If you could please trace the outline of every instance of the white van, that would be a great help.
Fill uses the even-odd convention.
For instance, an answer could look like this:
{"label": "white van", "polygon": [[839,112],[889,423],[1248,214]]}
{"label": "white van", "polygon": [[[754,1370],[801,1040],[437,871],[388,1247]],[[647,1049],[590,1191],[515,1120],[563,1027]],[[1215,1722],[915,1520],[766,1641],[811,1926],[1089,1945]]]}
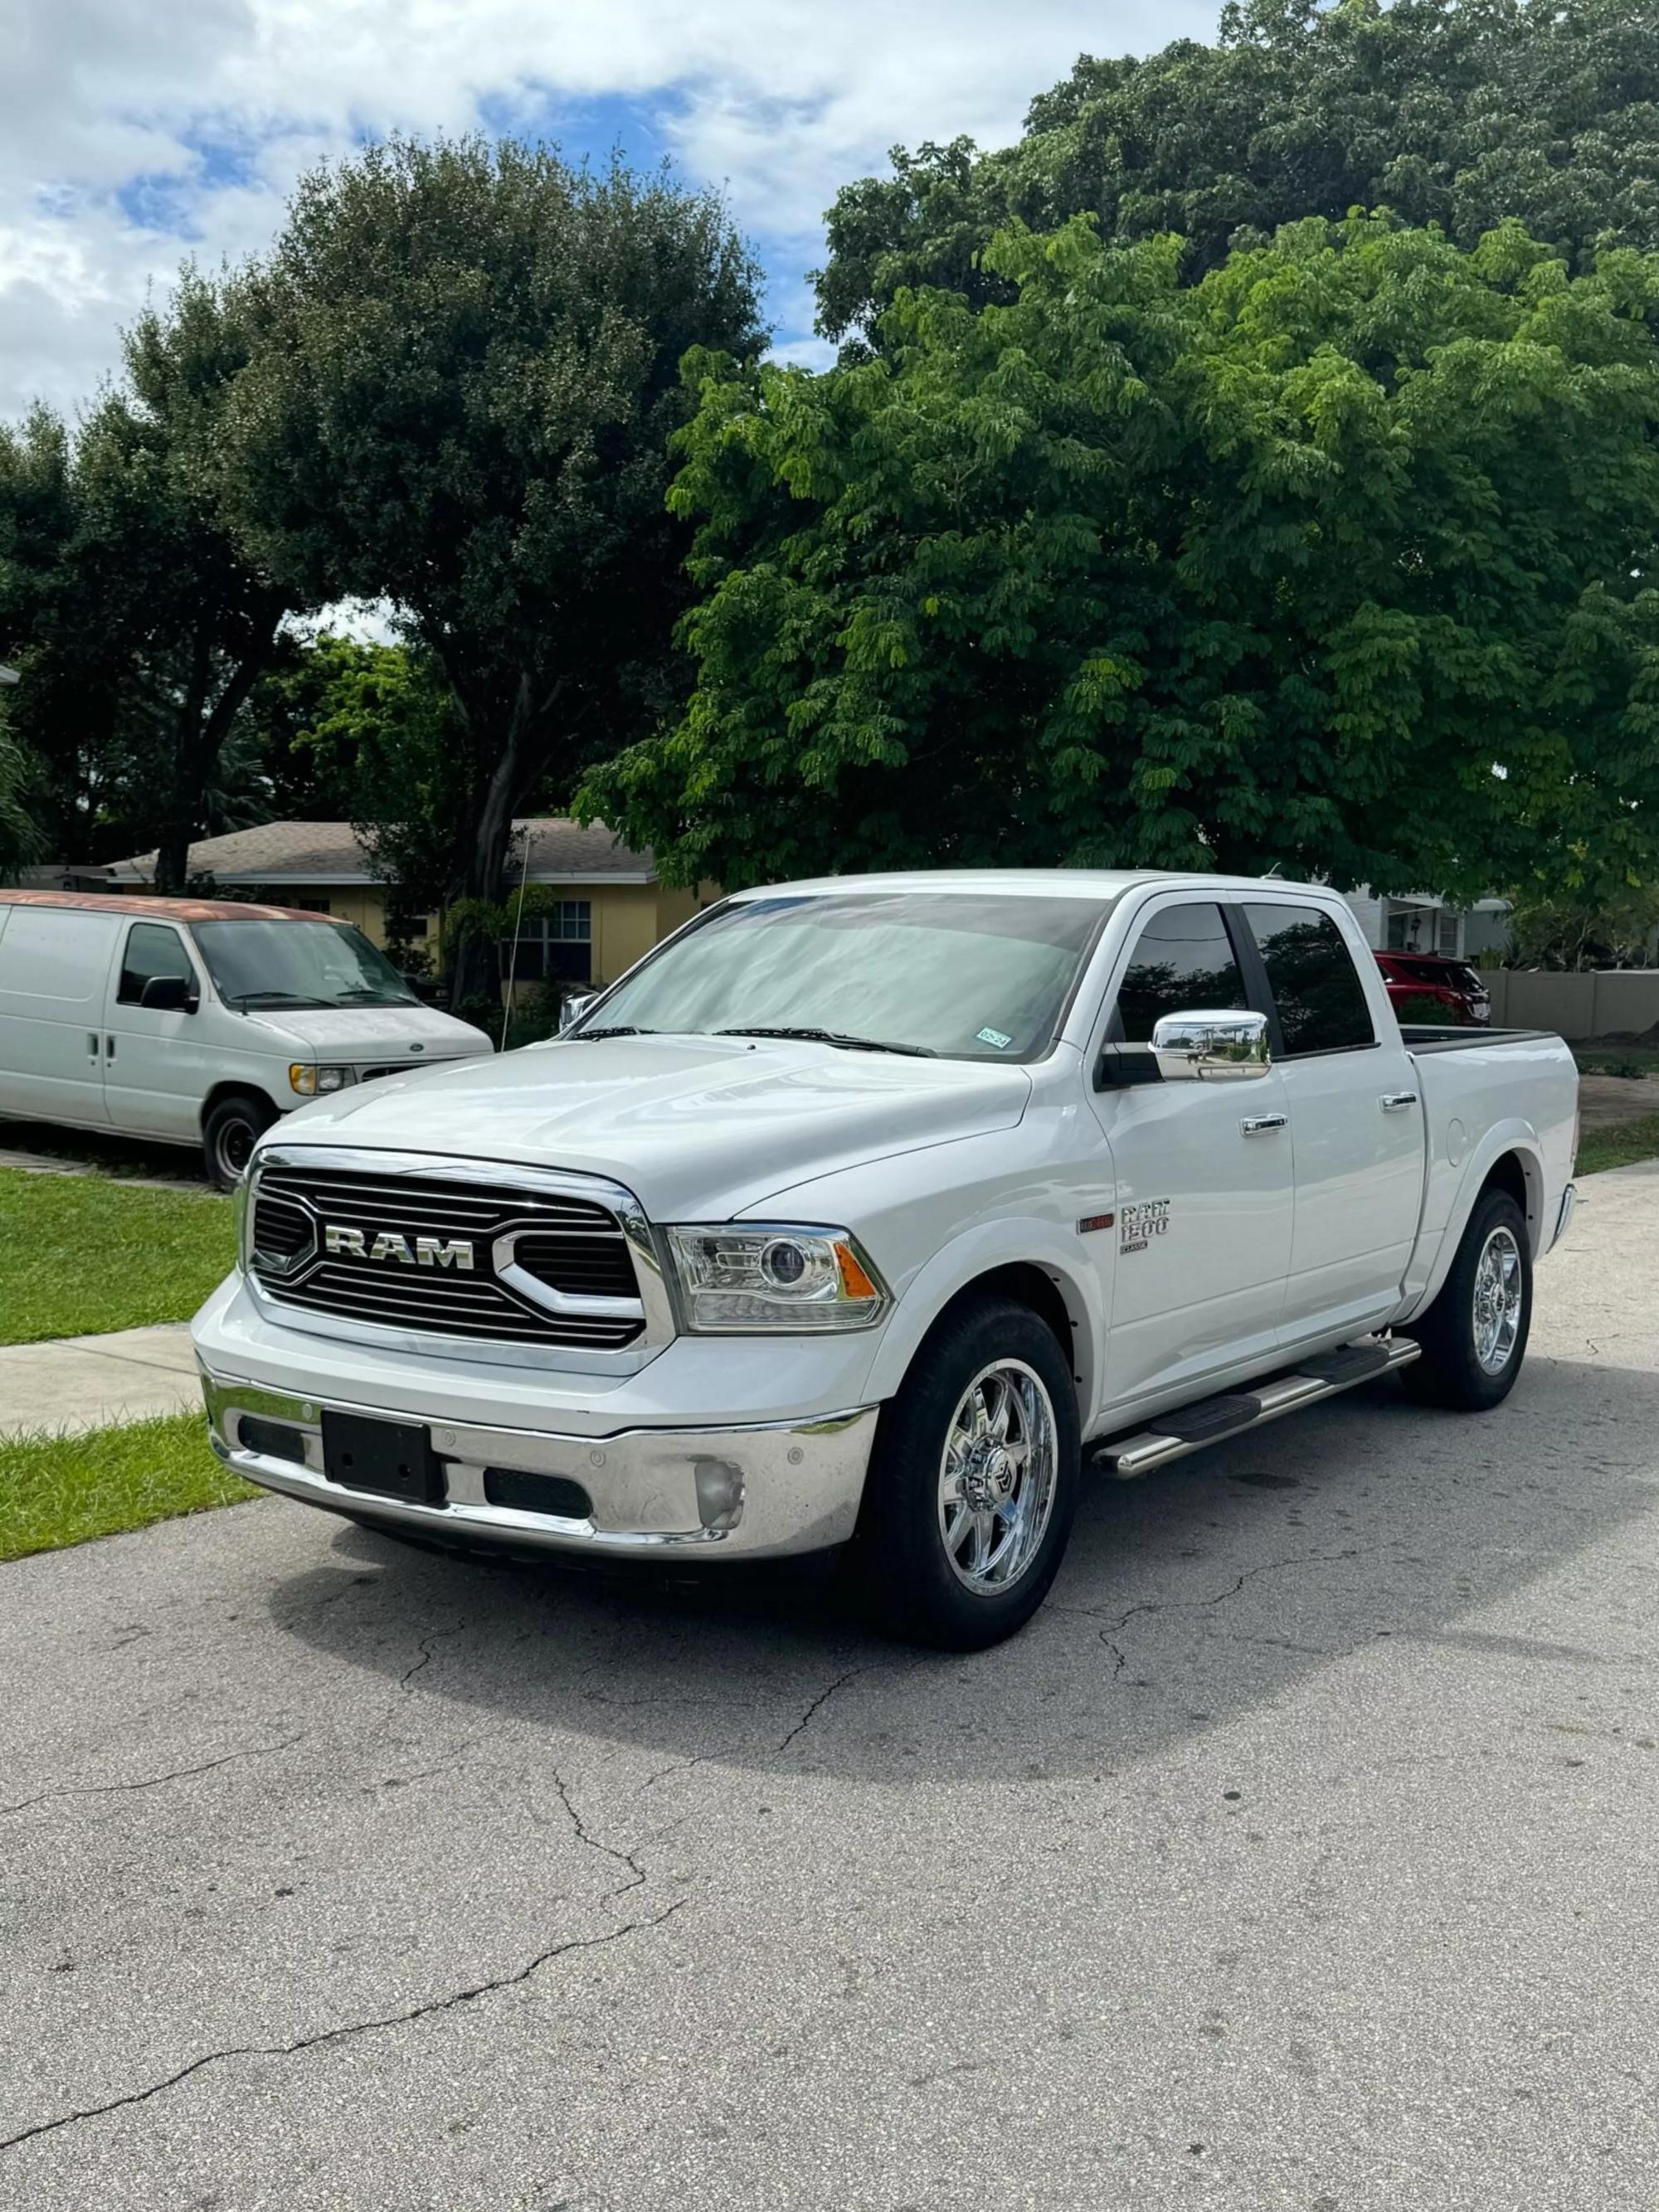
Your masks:
{"label": "white van", "polygon": [[489,1054],[492,1042],[479,1030],[422,1004],[383,954],[356,928],[318,915],[233,902],[0,890],[0,1115],[203,1146],[210,1176],[225,1189],[239,1181],[258,1135],[307,1099],[375,1078],[407,1075],[455,1059]]}

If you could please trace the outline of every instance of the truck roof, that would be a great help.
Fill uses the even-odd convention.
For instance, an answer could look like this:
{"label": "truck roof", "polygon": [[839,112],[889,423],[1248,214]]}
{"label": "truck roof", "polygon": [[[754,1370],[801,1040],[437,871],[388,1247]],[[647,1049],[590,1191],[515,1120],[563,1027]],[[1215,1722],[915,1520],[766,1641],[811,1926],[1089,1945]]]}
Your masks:
{"label": "truck roof", "polygon": [[186,922],[260,919],[342,924],[334,917],[312,911],[238,901],[149,896],[133,893],[73,892],[0,888],[0,905],[24,905],[88,910]]}
{"label": "truck roof", "polygon": [[896,891],[974,891],[1029,896],[1062,895],[1111,902],[1132,888],[1156,884],[1223,891],[1287,890],[1329,892],[1329,886],[1301,883],[1281,878],[1242,877],[1174,870],[1008,869],[921,870],[825,877],[755,886],[732,895],[739,900],[776,896],[843,892],[865,889]]}

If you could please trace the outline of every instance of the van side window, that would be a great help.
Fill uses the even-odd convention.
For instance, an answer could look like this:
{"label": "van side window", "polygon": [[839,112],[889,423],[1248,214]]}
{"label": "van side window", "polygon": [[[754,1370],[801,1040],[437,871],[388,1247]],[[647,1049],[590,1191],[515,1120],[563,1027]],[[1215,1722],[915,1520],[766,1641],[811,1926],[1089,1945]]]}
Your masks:
{"label": "van side window", "polygon": [[141,1006],[145,983],[157,976],[183,979],[192,992],[197,988],[195,973],[178,933],[171,927],[138,921],[129,930],[118,993],[118,1004]]}
{"label": "van side window", "polygon": [[1164,1015],[1197,1010],[1244,1009],[1249,1002],[1218,905],[1209,902],[1170,906],[1149,919],[1136,939],[1118,994],[1116,1008],[1107,1036],[1113,1042],[1149,1043],[1156,1021]]}
{"label": "van side window", "polygon": [[1247,905],[1243,910],[1264,964],[1279,1013],[1285,1058],[1375,1044],[1375,1030],[1363,986],[1345,939],[1333,918],[1316,908],[1285,905]]}

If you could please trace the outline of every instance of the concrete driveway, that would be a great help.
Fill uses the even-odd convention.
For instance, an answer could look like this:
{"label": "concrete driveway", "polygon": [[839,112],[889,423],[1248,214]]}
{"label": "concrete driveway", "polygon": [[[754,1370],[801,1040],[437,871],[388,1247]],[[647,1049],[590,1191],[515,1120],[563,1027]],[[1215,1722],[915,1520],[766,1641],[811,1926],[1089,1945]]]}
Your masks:
{"label": "concrete driveway", "polygon": [[1659,2144],[1659,1176],[1637,1170],[1592,1182],[1570,1248],[1543,1270],[1532,1361],[1510,1405],[1483,1422],[1418,1413],[1385,1388],[1196,1458],[1143,1487],[1093,1492],[1054,1600],[1013,1645],[969,1661],[916,1656],[871,1641],[792,1584],[668,1591],[438,1560],[272,1501],[0,1570],[0,2204],[37,2211],[554,2211],[787,2207],[878,2212],[1208,2205],[1240,2212],[1653,2207]]}

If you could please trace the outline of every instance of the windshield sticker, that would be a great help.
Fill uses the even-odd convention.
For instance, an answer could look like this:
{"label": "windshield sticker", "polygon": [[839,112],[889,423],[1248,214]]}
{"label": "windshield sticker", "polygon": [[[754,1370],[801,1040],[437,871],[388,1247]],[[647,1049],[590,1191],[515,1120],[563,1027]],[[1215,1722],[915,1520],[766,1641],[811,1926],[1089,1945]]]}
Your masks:
{"label": "windshield sticker", "polygon": [[1152,1239],[1166,1234],[1169,1227],[1171,1201],[1163,1198],[1122,1207],[1120,1217],[1121,1232],[1120,1254],[1127,1255],[1146,1249]]}
{"label": "windshield sticker", "polygon": [[976,1040],[991,1046],[999,1050],[1006,1049],[1013,1041],[1012,1036],[988,1026],[981,1028],[976,1033]]}

